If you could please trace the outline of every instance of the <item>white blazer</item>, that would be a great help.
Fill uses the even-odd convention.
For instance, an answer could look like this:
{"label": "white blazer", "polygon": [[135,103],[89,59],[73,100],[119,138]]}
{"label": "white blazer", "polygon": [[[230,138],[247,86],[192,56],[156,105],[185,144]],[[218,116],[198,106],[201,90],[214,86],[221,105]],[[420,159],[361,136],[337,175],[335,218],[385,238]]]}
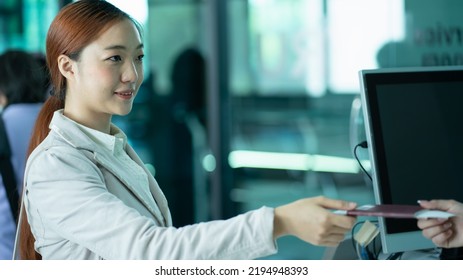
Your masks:
{"label": "white blazer", "polygon": [[[25,186],[26,190],[24,200],[27,215],[35,240],[35,249],[42,255],[43,259],[251,259],[265,256],[276,252],[276,247],[273,237],[273,208],[264,207],[227,220],[207,222],[179,228],[172,227],[171,217],[165,197],[155,180],[131,147],[127,143],[126,151],[130,158],[145,170],[147,178],[135,178],[125,166],[115,159],[110,151],[99,146],[86,135],[75,123],[63,116],[61,110],[54,113],[48,137],[37,147],[28,159],[25,176]],[[134,188],[139,184],[134,180],[146,180],[148,188]]]}

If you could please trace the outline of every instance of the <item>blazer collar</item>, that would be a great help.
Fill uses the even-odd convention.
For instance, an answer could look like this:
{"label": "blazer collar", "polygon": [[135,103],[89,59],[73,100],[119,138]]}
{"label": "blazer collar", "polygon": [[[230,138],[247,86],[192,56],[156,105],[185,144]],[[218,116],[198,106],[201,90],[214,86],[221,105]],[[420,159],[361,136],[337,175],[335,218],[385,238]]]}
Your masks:
{"label": "blazer collar", "polygon": [[[111,150],[99,145],[73,121],[67,118],[62,113],[62,109],[55,112],[50,123],[50,129],[56,133],[66,142],[77,149],[87,150],[93,154],[93,159],[110,172],[123,183],[124,186],[129,189],[146,208],[150,211],[160,224],[169,226],[172,224],[171,217],[165,197],[154,178],[151,175],[133,149],[127,143],[126,150],[129,157],[137,163],[143,169],[147,175],[139,178],[130,173],[119,161],[114,160],[114,149]],[[125,134],[119,129],[115,125],[111,124],[111,130],[117,130],[126,138]],[[134,187],[141,184],[140,182],[146,181],[146,188]]]}

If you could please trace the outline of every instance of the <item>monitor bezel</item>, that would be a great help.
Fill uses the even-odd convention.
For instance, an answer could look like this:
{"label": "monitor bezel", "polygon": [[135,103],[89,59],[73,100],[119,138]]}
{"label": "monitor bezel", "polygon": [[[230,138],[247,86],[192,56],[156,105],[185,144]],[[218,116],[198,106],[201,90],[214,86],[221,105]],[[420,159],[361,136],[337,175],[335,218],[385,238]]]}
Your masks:
{"label": "monitor bezel", "polygon": [[[372,185],[376,204],[391,204],[390,192],[382,187],[382,183],[387,186],[388,176],[383,176],[386,170],[384,161],[380,161],[384,156],[384,150],[381,132],[377,128],[379,120],[374,118],[379,118],[377,112],[372,111],[377,99],[375,87],[379,84],[389,84],[405,83],[452,80],[458,74],[463,75],[463,66],[441,66],[439,67],[421,67],[399,68],[389,68],[362,70],[359,71],[360,91],[366,136],[368,144],[368,151],[371,163],[371,175],[373,179]],[[386,219],[379,217],[378,219],[382,249],[383,253],[391,253],[433,248],[435,246],[430,240],[425,238],[420,230],[395,233],[391,233],[387,232]]]}

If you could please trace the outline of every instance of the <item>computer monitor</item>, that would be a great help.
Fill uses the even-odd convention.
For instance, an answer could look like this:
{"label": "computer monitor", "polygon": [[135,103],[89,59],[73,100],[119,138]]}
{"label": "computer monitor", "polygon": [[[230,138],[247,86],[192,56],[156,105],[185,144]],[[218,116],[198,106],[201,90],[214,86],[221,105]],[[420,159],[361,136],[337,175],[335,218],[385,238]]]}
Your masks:
{"label": "computer monitor", "polygon": [[[463,66],[461,67],[433,67],[363,70],[359,72],[361,88],[361,95],[371,167],[375,200],[376,204],[416,204],[419,199],[455,199],[463,202]],[[416,225],[416,220],[379,218],[379,224],[382,248],[384,253],[401,252],[435,247],[431,241],[424,238]]]}

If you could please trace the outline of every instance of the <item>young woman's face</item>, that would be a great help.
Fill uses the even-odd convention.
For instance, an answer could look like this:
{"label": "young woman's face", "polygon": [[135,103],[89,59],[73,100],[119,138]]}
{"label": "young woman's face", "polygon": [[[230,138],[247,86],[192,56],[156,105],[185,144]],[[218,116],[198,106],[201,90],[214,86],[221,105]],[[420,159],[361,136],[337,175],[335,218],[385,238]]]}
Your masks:
{"label": "young woman's face", "polygon": [[133,102],[143,78],[142,60],[143,56],[143,45],[139,33],[133,23],[129,20],[124,20],[115,24],[108,29],[96,40],[83,49],[78,60],[74,64],[74,72],[72,81],[68,81],[68,90],[66,98],[65,110],[74,115],[78,114],[78,120],[87,125],[93,120],[110,119],[112,115],[126,115],[131,111]]}

